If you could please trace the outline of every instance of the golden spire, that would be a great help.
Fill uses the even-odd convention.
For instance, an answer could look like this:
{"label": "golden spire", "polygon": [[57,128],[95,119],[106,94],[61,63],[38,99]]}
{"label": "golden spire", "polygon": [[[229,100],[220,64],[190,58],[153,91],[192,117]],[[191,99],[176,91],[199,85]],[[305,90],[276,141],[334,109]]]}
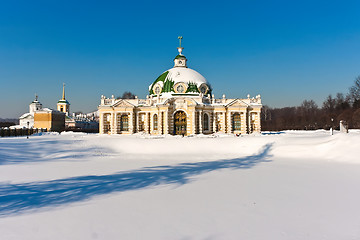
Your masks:
{"label": "golden spire", "polygon": [[65,100],[65,83],[63,83],[63,87],[62,100]]}

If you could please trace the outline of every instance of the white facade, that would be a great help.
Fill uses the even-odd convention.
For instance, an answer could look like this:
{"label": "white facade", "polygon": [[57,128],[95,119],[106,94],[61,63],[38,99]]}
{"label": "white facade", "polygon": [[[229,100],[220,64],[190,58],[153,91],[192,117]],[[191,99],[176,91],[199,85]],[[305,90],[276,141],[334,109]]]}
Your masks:
{"label": "white facade", "polygon": [[29,106],[29,113],[26,113],[19,117],[19,125],[16,127],[22,128],[26,127],[24,128],[30,127],[28,128],[33,128],[34,124],[34,113],[43,109],[42,104],[38,101],[38,97],[36,94],[35,99]]}

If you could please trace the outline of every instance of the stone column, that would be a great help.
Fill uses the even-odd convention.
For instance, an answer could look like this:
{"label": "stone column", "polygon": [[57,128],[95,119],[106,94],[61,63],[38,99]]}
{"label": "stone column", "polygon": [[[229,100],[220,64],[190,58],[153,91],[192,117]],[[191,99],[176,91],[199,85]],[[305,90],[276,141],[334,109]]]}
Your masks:
{"label": "stone column", "polygon": [[144,132],[147,133],[148,133],[148,114],[149,113],[145,112],[144,119]]}
{"label": "stone column", "polygon": [[250,129],[251,131],[250,124],[250,118],[251,112],[249,111],[247,111],[247,133],[250,134]]}
{"label": "stone column", "polygon": [[164,129],[164,134],[169,134],[169,130],[168,123],[169,122],[168,117],[168,109],[166,109],[166,111],[164,113],[164,126],[165,124]]}
{"label": "stone column", "polygon": [[192,122],[192,129],[191,134],[195,134],[196,132],[196,112],[195,107],[194,109],[191,114],[192,114],[192,120],[191,118]]}
{"label": "stone column", "polygon": [[227,126],[227,133],[231,133],[232,132],[231,119],[232,115],[231,117],[231,112],[229,111],[228,110],[226,116],[227,120],[226,118]]}
{"label": "stone column", "polygon": [[99,120],[99,133],[102,134],[103,134],[103,130],[104,120],[103,121],[104,117],[104,114],[102,113],[100,113]]}
{"label": "stone column", "polygon": [[169,134],[171,134],[172,135],[174,131],[174,116],[172,111],[170,112],[169,112],[170,110],[168,109],[168,130]]}
{"label": "stone column", "polygon": [[233,114],[230,110],[229,113],[229,117],[228,121],[229,129],[229,133],[232,133],[233,131],[233,123],[232,125],[233,121],[232,123]]}
{"label": "stone column", "polygon": [[202,132],[202,110],[200,110],[199,113],[199,134],[203,133]]}
{"label": "stone column", "polygon": [[246,134],[247,130],[246,125],[247,120],[246,119],[246,112],[240,112],[241,122],[241,132],[242,134]]}
{"label": "stone column", "polygon": [[212,115],[213,117],[213,119],[212,130],[214,134],[216,131],[216,117],[217,119],[216,114],[214,111]]}
{"label": "stone column", "polygon": [[226,127],[225,124],[225,119],[226,121],[225,116],[225,111],[224,111],[220,113],[219,112],[220,118],[220,122],[221,132],[226,133],[225,128]]}
{"label": "stone column", "polygon": [[135,113],[135,123],[134,130],[135,134],[137,132],[139,132],[139,114],[137,110]]}
{"label": "stone column", "polygon": [[148,113],[149,125],[149,133],[152,134],[153,134],[153,117],[152,112],[150,112]]}
{"label": "stone column", "polygon": [[115,111],[114,116],[114,134],[115,134],[119,133],[117,132],[118,126],[117,115],[118,115]]}
{"label": "stone column", "polygon": [[158,133],[161,134],[162,128],[162,123],[161,112],[159,108],[158,110],[158,115],[157,113],[158,117]]}
{"label": "stone column", "polygon": [[225,128],[224,129],[224,133],[228,133],[228,119],[229,115],[228,117],[229,113],[227,109],[226,112],[224,114],[224,122]]}
{"label": "stone column", "polygon": [[129,125],[129,131],[131,134],[134,133],[134,119],[133,115],[134,115],[131,111],[128,116],[129,120],[128,118],[129,122],[128,121]]}
{"label": "stone column", "polygon": [[111,117],[110,126],[110,130],[111,134],[115,134],[114,125],[114,112],[111,112]]}

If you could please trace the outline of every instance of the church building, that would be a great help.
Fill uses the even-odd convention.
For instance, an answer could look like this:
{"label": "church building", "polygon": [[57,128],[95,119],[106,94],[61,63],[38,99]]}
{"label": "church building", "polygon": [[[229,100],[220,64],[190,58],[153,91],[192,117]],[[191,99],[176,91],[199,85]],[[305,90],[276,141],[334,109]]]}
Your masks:
{"label": "church building", "polygon": [[19,126],[16,127],[20,128],[28,128],[26,127],[33,128],[34,126],[34,115],[35,113],[43,108],[42,104],[38,101],[38,97],[39,96],[35,95],[35,100],[31,102],[31,103],[29,106],[29,112],[24,114],[23,115],[19,117]]}
{"label": "church building", "polygon": [[149,95],[144,99],[115,99],[114,95],[110,98],[101,95],[101,103],[98,108],[99,112],[99,130],[100,134],[131,134],[141,132],[157,135],[166,134],[179,135],[210,134],[218,132],[232,134],[248,134],[261,131],[260,114],[262,105],[260,95],[250,98],[249,94],[246,98],[227,99],[224,94],[221,99],[216,99],[212,92],[213,90],[209,82],[199,73],[192,69],[188,68],[187,58],[182,53],[181,41],[182,37],[179,37],[180,41],[180,45],[178,49],[179,54],[174,58],[174,67],[162,73],[149,87]]}

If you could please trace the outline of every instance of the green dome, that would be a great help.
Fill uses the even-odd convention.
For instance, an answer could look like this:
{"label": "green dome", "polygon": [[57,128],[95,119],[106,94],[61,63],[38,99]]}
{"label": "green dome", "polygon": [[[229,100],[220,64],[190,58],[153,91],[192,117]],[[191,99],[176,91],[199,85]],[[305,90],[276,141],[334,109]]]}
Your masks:
{"label": "green dome", "polygon": [[180,59],[181,58],[185,59],[187,58],[183,55],[180,55],[180,54],[176,56],[175,59]]}
{"label": "green dome", "polygon": [[192,69],[183,67],[174,67],[162,73],[149,87],[149,91],[150,95],[157,95],[156,88],[159,88],[159,93],[172,93],[170,94],[177,93],[173,90],[177,83],[185,84],[186,91],[183,93],[190,94],[188,93],[196,94],[200,94],[200,87],[204,85],[208,88],[207,93],[211,93],[211,86],[203,76],[199,73]]}
{"label": "green dome", "polygon": [[68,101],[66,100],[62,100],[62,99],[58,101],[58,103],[62,103],[69,104],[70,105]]}

